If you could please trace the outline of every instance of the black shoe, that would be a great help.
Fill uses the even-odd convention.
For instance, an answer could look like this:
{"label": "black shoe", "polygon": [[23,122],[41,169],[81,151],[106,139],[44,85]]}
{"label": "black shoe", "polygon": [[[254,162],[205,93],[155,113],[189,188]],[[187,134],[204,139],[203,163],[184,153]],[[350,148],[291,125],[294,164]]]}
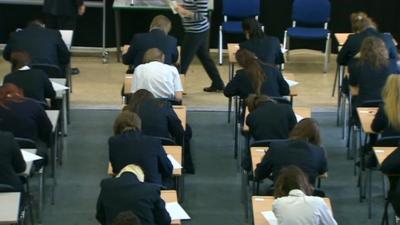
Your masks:
{"label": "black shoe", "polygon": [[224,88],[222,87],[223,88],[218,88],[211,86],[209,87],[207,87],[203,88],[203,91],[208,92],[215,92],[219,93],[217,92],[222,92]]}

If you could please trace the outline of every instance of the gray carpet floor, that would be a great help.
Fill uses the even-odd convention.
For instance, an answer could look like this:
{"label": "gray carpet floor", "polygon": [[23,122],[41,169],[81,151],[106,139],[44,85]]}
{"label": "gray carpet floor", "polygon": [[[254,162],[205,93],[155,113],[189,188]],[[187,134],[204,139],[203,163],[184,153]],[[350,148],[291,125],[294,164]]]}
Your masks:
{"label": "gray carpet floor", "polygon": [[[183,222],[189,225],[241,225],[246,224],[244,207],[241,201],[240,177],[233,154],[233,125],[227,123],[225,112],[189,112],[188,120],[193,130],[192,151],[197,174],[185,176],[185,200],[183,205],[193,220]],[[99,184],[102,178],[106,178],[108,157],[107,140],[112,134],[112,124],[118,111],[106,110],[71,110],[71,123],[69,127],[69,136],[65,138],[64,164],[57,168],[57,181],[55,205],[50,204],[49,194],[50,188],[47,188],[46,200],[43,215],[43,224],[48,225],[93,225],[97,223],[94,217],[96,201],[99,191]],[[379,224],[383,209],[382,175],[378,172],[373,173],[373,219],[367,219],[367,201],[360,203],[358,199],[357,179],[353,174],[352,161],[346,160],[346,154],[340,128],[335,126],[335,113],[313,113],[313,118],[317,119],[321,126],[324,145],[327,149],[329,161],[329,178],[322,183],[322,188],[328,194],[332,201],[334,215],[339,224],[362,224],[366,225]],[[33,192],[37,190],[34,185]],[[50,178],[47,183],[50,184]]]}

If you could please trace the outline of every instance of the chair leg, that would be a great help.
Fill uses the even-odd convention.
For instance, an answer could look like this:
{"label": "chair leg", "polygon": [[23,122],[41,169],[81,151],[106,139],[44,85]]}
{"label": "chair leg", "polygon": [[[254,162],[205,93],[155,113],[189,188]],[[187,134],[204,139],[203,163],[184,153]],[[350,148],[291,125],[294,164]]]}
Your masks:
{"label": "chair leg", "polygon": [[223,47],[223,37],[222,26],[220,26],[219,29],[219,43],[218,50],[219,64],[222,65],[223,63],[222,51]]}
{"label": "chair leg", "polygon": [[389,225],[389,221],[388,212],[389,201],[387,199],[385,202],[384,210],[381,222],[381,225]]}
{"label": "chair leg", "polygon": [[285,31],[284,35],[284,39],[283,44],[284,48],[286,51],[284,55],[286,56],[286,61],[289,61],[289,54],[290,42],[290,38],[287,34],[287,31]]}
{"label": "chair leg", "polygon": [[330,33],[328,33],[326,42],[325,51],[324,69],[324,71],[322,72],[327,73],[328,71],[329,58],[330,54],[330,45],[331,41],[330,37]]}
{"label": "chair leg", "polygon": [[372,170],[370,169],[368,169],[368,218],[371,219],[372,215]]}

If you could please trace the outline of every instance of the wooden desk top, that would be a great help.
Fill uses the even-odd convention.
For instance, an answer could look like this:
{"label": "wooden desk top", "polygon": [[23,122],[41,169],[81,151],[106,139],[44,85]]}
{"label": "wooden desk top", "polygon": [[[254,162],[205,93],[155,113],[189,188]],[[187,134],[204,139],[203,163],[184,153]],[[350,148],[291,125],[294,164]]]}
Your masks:
{"label": "wooden desk top", "polygon": [[[177,145],[173,145],[175,146],[163,146],[164,149],[166,153],[172,155],[175,159],[176,161],[182,165],[182,147]],[[113,173],[113,169],[111,164],[109,161],[108,165],[107,174],[110,176],[114,176],[117,175]],[[181,176],[182,174],[182,169],[174,169],[173,172],[173,176]]]}
{"label": "wooden desk top", "polygon": [[376,133],[371,130],[371,125],[376,113],[377,113],[378,107],[358,107],[357,110],[358,115],[360,120],[363,131],[367,134],[371,134]]}
{"label": "wooden desk top", "polygon": [[173,108],[178,117],[181,121],[182,126],[185,130],[186,129],[187,117],[187,107],[183,105],[174,105]]}
{"label": "wooden desk top", "polygon": [[[307,107],[294,107],[293,109],[296,114],[304,118],[311,118],[311,109]],[[243,125],[242,131],[244,132],[248,132],[249,130],[249,128],[246,123],[246,119],[249,113],[248,109],[246,106],[245,113],[245,119]]]}
{"label": "wooden desk top", "polygon": [[236,53],[239,49],[240,48],[238,43],[229,43],[227,44],[228,54],[228,60],[230,64],[234,64],[237,63],[235,55]]}
{"label": "wooden desk top", "polygon": [[[252,200],[253,216],[254,225],[270,225],[267,221],[261,213],[261,212],[266,211],[272,211],[272,205],[274,201],[274,197],[270,196],[252,196]],[[331,210],[332,210],[331,203],[329,198],[323,198],[326,203]]]}
{"label": "wooden desk top", "polygon": [[52,125],[52,132],[55,132],[55,130],[58,124],[58,122],[60,111],[58,110],[45,110],[46,113]]}
{"label": "wooden desk top", "polygon": [[264,157],[266,150],[267,152],[269,148],[267,147],[251,147],[250,151],[252,163],[252,170],[254,175],[255,169],[260,162],[261,162],[263,157]]}
{"label": "wooden desk top", "polygon": [[380,147],[376,146],[374,147],[373,148],[374,152],[377,158],[379,165],[383,164],[381,163],[398,147]]}
{"label": "wooden desk top", "polygon": [[[161,193],[161,197],[164,201],[165,203],[178,202],[177,194],[176,190],[162,190]],[[181,221],[179,220],[174,220],[170,222],[172,223],[170,224],[181,224]]]}
{"label": "wooden desk top", "polygon": [[125,78],[124,79],[124,94],[127,95],[131,94],[132,84],[132,78],[133,80],[132,74],[126,74]]}
{"label": "wooden desk top", "polygon": [[339,46],[343,46],[346,41],[347,40],[349,35],[353,33],[335,33],[335,38],[337,39]]}
{"label": "wooden desk top", "polygon": [[18,192],[8,192],[6,193],[0,193],[0,224],[16,224],[18,220],[19,209],[20,197],[20,193]]}

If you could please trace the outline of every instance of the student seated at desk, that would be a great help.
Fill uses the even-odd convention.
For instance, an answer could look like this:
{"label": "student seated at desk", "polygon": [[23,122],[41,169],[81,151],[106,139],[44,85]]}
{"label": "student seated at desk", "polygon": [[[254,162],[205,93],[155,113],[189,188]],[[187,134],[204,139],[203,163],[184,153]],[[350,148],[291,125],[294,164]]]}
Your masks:
{"label": "student seated at desk", "polygon": [[400,148],[398,148],[388,156],[382,163],[381,167],[381,171],[386,174],[387,174],[390,182],[390,186],[388,195],[388,199],[392,206],[395,212],[397,217],[400,217]]}
{"label": "student seated at desk", "polygon": [[362,44],[365,38],[370,37],[375,37],[380,39],[384,41],[387,50],[389,55],[390,67],[395,71],[397,71],[397,63],[398,57],[396,48],[391,35],[386,35],[381,33],[377,31],[377,26],[368,15],[363,12],[357,12],[351,14],[351,23],[354,34],[349,34],[348,38],[338,54],[337,61],[338,65],[348,65],[353,58],[355,56],[359,53]]}
{"label": "student seated at desk", "polygon": [[144,170],[146,182],[169,186],[171,185],[171,180],[173,167],[165,152],[159,139],[144,135],[141,131],[141,121],[137,114],[129,111],[124,111],[119,114],[114,123],[114,136],[110,137],[108,142],[109,148],[109,158],[113,169],[113,173],[118,174],[127,164],[137,164]]}
{"label": "student seated at desk", "polygon": [[158,185],[145,182],[145,176],[141,168],[136,165],[131,164],[124,167],[115,178],[108,178],[101,181],[101,190],[97,202],[96,219],[103,225],[113,225],[112,222],[120,212],[131,211],[136,214],[139,218],[142,225],[170,225],[171,219],[165,208],[165,203],[160,196],[160,186]]}
{"label": "student seated at desk", "polygon": [[33,69],[29,67],[30,63],[30,58],[29,53],[23,50],[16,50],[11,53],[10,59],[12,66],[12,72],[4,77],[3,84],[8,83],[12,83],[21,88],[22,88],[25,97],[28,97],[42,102],[47,106],[46,98],[54,98],[56,94],[50,81],[47,74],[41,70],[37,69]]}
{"label": "student seated at desk", "polygon": [[0,131],[0,141],[1,145],[0,150],[0,184],[5,184],[10,185],[14,187],[16,191],[23,192],[24,190],[23,186],[20,179],[17,174],[24,172],[26,168],[26,164],[24,160],[19,147],[15,141],[12,133]]}
{"label": "student seated at desk", "polygon": [[144,89],[140,89],[133,94],[130,99],[128,104],[124,109],[135,113],[140,117],[142,124],[142,133],[146,135],[157,137],[170,138],[175,141],[176,145],[184,146],[184,168],[186,173],[195,173],[190,150],[190,141],[192,134],[190,126],[186,125],[186,130],[182,127],[182,123],[168,101],[161,99],[156,99],[152,93]]}
{"label": "student seated at desk", "polygon": [[280,172],[274,186],[274,195],[276,199],[272,206],[272,210],[276,217],[279,225],[338,225],[334,218],[331,211],[323,199],[319,197],[311,196],[312,192],[312,186],[308,183],[308,179],[305,173],[299,168],[294,165],[283,168]]}
{"label": "student seated at desk", "polygon": [[164,63],[165,57],[161,50],[156,48],[152,48],[147,50],[144,56],[143,60],[143,64],[136,67],[133,74],[132,83],[132,87],[131,92],[134,93],[140,89],[145,89],[149,91],[157,98],[162,98],[175,100],[182,101],[182,97],[183,89],[178,70],[174,66],[168,65]]}
{"label": "student seated at desk", "polygon": [[320,175],[322,175],[327,172],[327,160],[325,151],[321,146],[321,141],[319,127],[316,121],[310,118],[307,118],[300,121],[291,132],[288,140],[273,142],[270,145],[268,150],[262,160],[257,166],[255,170],[255,180],[262,180],[269,177],[272,181],[276,181],[280,171],[284,166],[295,165],[301,168],[308,176],[310,184],[315,184],[316,178]]}
{"label": "student seated at desk", "polygon": [[238,70],[233,78],[226,86],[224,90],[224,94],[226,97],[239,96],[243,99],[247,98],[248,94],[263,94],[267,95],[271,97],[279,97],[291,94],[290,93],[289,85],[288,85],[280,71],[272,65],[266,64],[262,62],[256,57],[254,53],[248,50],[244,49],[239,49],[235,55],[238,63],[243,69]]}
{"label": "student seated at desk", "polygon": [[252,52],[256,55],[258,59],[264,63],[272,65],[280,65],[284,62],[284,58],[282,53],[279,39],[277,37],[265,35],[264,31],[263,31],[259,22],[253,18],[247,18],[242,21],[242,28],[247,40],[239,44],[240,49],[246,49]]}

